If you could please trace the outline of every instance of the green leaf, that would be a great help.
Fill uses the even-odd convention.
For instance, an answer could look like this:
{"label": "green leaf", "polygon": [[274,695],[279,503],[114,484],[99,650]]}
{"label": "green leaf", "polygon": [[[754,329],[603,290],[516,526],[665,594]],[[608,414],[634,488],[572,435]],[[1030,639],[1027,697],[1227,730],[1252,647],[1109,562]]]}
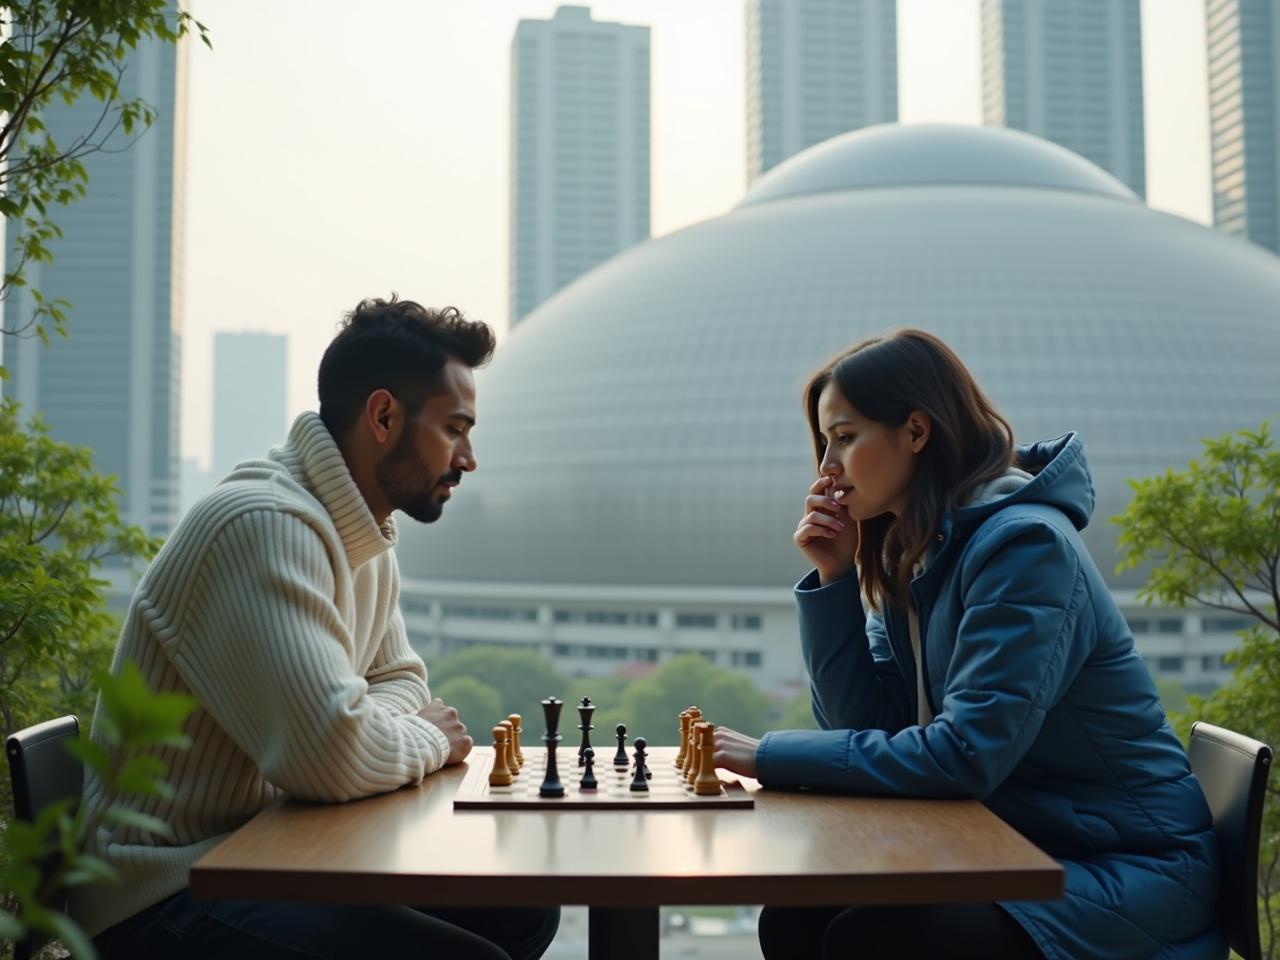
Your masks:
{"label": "green leaf", "polygon": [[146,834],[172,838],[172,831],[168,824],[156,817],[122,807],[117,806],[109,809],[103,814],[103,819],[110,823],[134,828]]}
{"label": "green leaf", "polygon": [[76,960],[96,960],[97,955],[91,941],[69,916],[60,913],[51,915],[51,924],[58,938]]}
{"label": "green leaf", "polygon": [[26,935],[26,928],[19,920],[0,908],[0,940],[18,941]]}
{"label": "green leaf", "polygon": [[71,886],[92,883],[117,884],[121,881],[117,870],[104,860],[81,853],[68,861],[69,870],[64,876],[64,885]]}

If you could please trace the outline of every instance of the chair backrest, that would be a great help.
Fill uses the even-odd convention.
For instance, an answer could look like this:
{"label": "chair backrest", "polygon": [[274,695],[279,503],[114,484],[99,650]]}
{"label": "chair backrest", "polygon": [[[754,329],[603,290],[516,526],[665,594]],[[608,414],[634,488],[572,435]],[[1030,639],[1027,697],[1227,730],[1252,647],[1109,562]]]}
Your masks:
{"label": "chair backrest", "polygon": [[[55,801],[70,797],[80,798],[83,782],[83,766],[66,748],[68,742],[78,737],[78,719],[73,716],[66,716],[18,731],[8,738],[6,745],[16,818],[29,821],[34,820],[44,808]],[[13,960],[26,960],[44,945],[46,938],[33,935],[16,946]],[[47,906],[60,911],[65,909],[65,896],[59,896],[57,902]]]}
{"label": "chair backrest", "polygon": [[1192,726],[1189,753],[1191,767],[1202,787],[1211,810],[1222,857],[1222,882],[1219,908],[1233,950],[1245,960],[1260,960],[1262,955],[1258,922],[1258,859],[1265,789],[1272,758],[1272,749],[1264,743],[1203,721],[1198,721]]}

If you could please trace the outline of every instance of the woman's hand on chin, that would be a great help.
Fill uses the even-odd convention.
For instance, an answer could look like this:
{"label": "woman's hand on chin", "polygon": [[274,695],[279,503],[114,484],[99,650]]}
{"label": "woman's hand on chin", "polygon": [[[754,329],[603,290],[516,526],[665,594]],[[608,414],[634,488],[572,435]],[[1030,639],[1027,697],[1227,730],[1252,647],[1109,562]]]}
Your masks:
{"label": "woman's hand on chin", "polygon": [[756,762],[756,753],[760,740],[752,738],[726,727],[717,727],[714,732],[714,763],[717,768],[724,769],[742,776],[755,778],[757,773]]}

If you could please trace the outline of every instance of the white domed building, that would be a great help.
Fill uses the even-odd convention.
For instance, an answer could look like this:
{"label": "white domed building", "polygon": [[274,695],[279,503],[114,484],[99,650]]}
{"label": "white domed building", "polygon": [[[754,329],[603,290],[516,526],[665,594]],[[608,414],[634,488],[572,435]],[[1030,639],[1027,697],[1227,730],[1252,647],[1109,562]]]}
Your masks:
{"label": "white domed building", "polygon": [[[790,587],[806,568],[790,539],[815,467],[799,395],[808,374],[836,351],[864,337],[911,325],[933,331],[957,350],[1024,442],[1080,431],[1099,501],[1085,539],[1104,574],[1115,568],[1113,517],[1128,503],[1127,479],[1182,466],[1200,452],[1199,439],[1257,425],[1280,411],[1280,258],[1240,240],[1146,206],[1114,178],[1073,153],[1033,136],[994,127],[885,125],[831,139],[776,167],[727,214],[627,250],[560,292],[517,327],[479,378],[478,472],[466,478],[441,521],[428,529],[402,524],[403,604],[410,633],[428,656],[480,641],[537,648],[569,673],[606,673],[631,660],[655,662],[692,649],[781,693],[803,682]],[[1141,578],[1110,576],[1152,669],[1195,686],[1217,682],[1237,624],[1214,614],[1149,611],[1133,597]]]}

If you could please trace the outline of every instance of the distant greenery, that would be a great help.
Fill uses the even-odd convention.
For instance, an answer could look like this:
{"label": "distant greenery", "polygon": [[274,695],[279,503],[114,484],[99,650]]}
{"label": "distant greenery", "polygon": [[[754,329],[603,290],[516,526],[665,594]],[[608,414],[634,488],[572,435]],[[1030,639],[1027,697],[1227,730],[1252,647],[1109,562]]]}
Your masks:
{"label": "distant greenery", "polygon": [[[1280,454],[1265,423],[1256,431],[1244,431],[1204,441],[1204,455],[1185,469],[1131,483],[1136,494],[1125,513],[1113,520],[1120,525],[1121,571],[1153,560],[1156,564],[1139,596],[1144,600],[1179,607],[1194,605],[1248,617],[1253,625],[1241,632],[1241,646],[1227,657],[1233,668],[1232,681],[1206,697],[1190,696],[1186,708],[1171,717],[1185,740],[1194,720],[1203,719],[1280,747]],[[1259,862],[1258,894],[1261,912],[1264,956],[1274,959],[1280,950],[1280,778],[1273,775],[1268,783]]]}
{"label": "distant greenery", "polygon": [[689,705],[698,705],[709,720],[757,737],[777,723],[771,700],[746,676],[714,666],[699,654],[682,655],[662,664],[651,676],[635,679],[614,676],[591,678],[566,678],[545,658],[535,652],[489,645],[470,647],[431,664],[430,677],[433,694],[455,706],[478,742],[487,743],[491,726],[513,712],[522,714],[526,743],[536,742],[545,729],[540,700],[553,695],[566,702],[561,714],[560,731],[565,740],[576,742],[579,719],[575,706],[587,695],[597,707],[593,717],[595,741],[611,743],[615,724],[626,723],[629,740],[641,735],[656,745],[675,745],[679,735],[678,713]]}

